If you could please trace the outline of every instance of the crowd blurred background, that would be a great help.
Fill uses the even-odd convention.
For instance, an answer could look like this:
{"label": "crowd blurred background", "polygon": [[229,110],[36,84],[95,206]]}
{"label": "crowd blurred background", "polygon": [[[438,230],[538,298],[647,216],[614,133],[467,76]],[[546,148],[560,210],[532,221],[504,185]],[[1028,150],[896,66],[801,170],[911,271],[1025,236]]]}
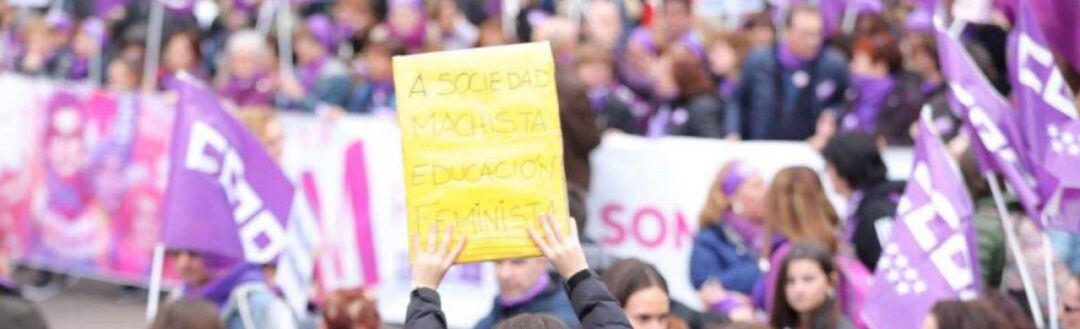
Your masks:
{"label": "crowd blurred background", "polygon": [[[31,9],[0,0],[0,71],[96,84],[117,92],[169,91],[180,72],[208,83],[245,120],[256,126],[274,111],[308,112],[330,117],[348,114],[394,116],[393,56],[538,41],[550,42],[557,68],[572,209],[581,210],[590,185],[588,155],[606,131],[645,136],[685,136],[724,139],[806,141],[823,152],[832,188],[850,202],[847,214],[838,214],[825,198],[825,187],[811,168],[788,168],[769,179],[746,163],[732,162],[718,172],[700,217],[700,229],[695,238],[690,280],[707,309],[700,313],[668,298],[664,279],[650,264],[633,260],[608,261],[585,240],[591,267],[606,271],[601,278],[625,310],[633,327],[708,328],[732,322],[769,323],[775,327],[798,326],[800,316],[821,309],[822,328],[843,328],[857,309],[831,302],[846,283],[828,279],[837,274],[852,277],[874,270],[882,254],[880,220],[894,215],[903,184],[886,180],[879,147],[913,145],[913,127],[923,107],[930,107],[934,126],[965,170],[973,199],[978,201],[980,259],[988,297],[976,302],[945,301],[934,308],[938,329],[962,323],[1009,328],[1033,328],[1021,305],[1027,305],[1014,260],[1005,256],[1001,225],[955,112],[951,111],[934,32],[935,18],[955,32],[987,78],[1003,96],[1010,93],[1005,46],[1014,11],[1005,1],[975,0],[917,1],[889,0],[806,1],[716,0],[521,0],[201,0],[164,9],[161,26],[154,25],[154,2],[147,0],[58,0],[43,8]],[[546,260],[506,260],[495,265],[501,288],[491,315],[479,325],[485,328],[516,314],[537,311],[552,313],[572,327],[577,320]],[[1063,291],[1063,321],[1077,329],[1080,303],[1080,237],[1054,233],[1060,287],[1036,287]],[[378,326],[379,317],[363,289],[331,294],[314,322],[332,328]],[[158,321],[187,321],[215,316],[214,304],[172,303],[159,314]],[[790,298],[789,269],[817,279],[819,284],[799,293],[817,297]],[[1029,220],[1017,225],[1025,250],[1041,250],[1043,241]],[[1079,63],[1057,56],[1058,67],[1073,90],[1080,89]],[[160,51],[146,48],[160,28]],[[1041,268],[1041,258],[1032,257],[1032,268]],[[190,328],[215,328],[210,324],[188,324]],[[760,241],[776,235],[784,242]],[[274,137],[266,137],[272,154]]]}

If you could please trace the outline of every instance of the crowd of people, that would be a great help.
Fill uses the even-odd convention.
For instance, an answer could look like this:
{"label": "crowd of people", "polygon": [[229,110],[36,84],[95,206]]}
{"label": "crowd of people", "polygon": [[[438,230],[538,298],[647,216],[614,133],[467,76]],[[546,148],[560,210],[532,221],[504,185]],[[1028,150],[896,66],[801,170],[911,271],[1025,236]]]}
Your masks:
{"label": "crowd of people", "polygon": [[[262,15],[265,0],[199,0],[190,11],[171,11],[164,16],[160,62],[148,66],[147,38],[158,28],[147,24],[153,1],[58,1],[48,10],[18,8],[0,0],[0,72],[93,83],[118,92],[169,91],[176,74],[186,74],[210,84],[275,156],[280,154],[281,129],[274,124],[274,111],[301,111],[334,117],[343,113],[393,115],[395,107],[392,56],[535,41],[549,41],[556,63],[571,213],[580,220],[563,237],[559,219],[543,217],[544,232],[529,232],[546,257],[497,261],[494,266],[499,288],[490,312],[476,328],[863,328],[860,313],[867,283],[880,259],[905,184],[889,180],[880,148],[913,144],[912,127],[923,107],[930,107],[934,125],[961,166],[977,208],[976,222],[983,290],[980,300],[940,300],[925,321],[924,328],[1035,328],[1018,272],[1018,260],[1005,254],[1002,226],[955,112],[951,110],[930,16],[920,5],[903,1],[855,1],[840,12],[813,1],[725,1],[719,14],[689,0],[597,0],[575,1],[529,0],[512,5],[499,0],[293,0],[284,15]],[[639,259],[614,259],[588,238],[577,234],[586,219],[583,205],[591,183],[588,156],[607,131],[653,137],[673,135],[723,139],[804,141],[819,150],[826,163],[827,186],[810,167],[790,167],[766,178],[750,158],[731,161],[718,171],[706,194],[691,252],[689,278],[664,278],[653,265]],[[361,288],[334,292],[305,317],[293,317],[269,278],[273,269],[187,250],[171,250],[184,288],[159,311],[151,328],[374,328],[382,326],[372,293]],[[405,328],[446,328],[437,287],[468,239],[448,231],[431,233],[430,246],[414,246],[413,287]],[[942,1],[946,17],[987,17],[966,23],[961,37],[968,51],[1000,93],[1009,94],[1004,47],[1009,21],[989,1]],[[1080,328],[1080,237],[1055,231],[1057,288],[1036,283],[1037,296],[1060,291],[1060,305],[1039,305],[1058,309],[1063,328]],[[0,327],[44,328],[44,321],[8,282],[0,282]],[[669,295],[667,280],[688,280],[698,293],[704,309],[696,310]],[[1022,211],[1014,209],[1023,248],[1041,251],[1044,241]],[[849,202],[843,214],[828,201],[825,185]],[[1080,76],[1062,60],[1066,83],[1078,89]],[[266,27],[283,18],[295,23],[290,31]]]}

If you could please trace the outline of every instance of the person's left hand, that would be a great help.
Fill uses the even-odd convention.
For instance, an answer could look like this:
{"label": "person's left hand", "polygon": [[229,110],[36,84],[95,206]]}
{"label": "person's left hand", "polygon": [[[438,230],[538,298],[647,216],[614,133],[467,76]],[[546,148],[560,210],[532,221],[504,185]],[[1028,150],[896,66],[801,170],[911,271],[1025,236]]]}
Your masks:
{"label": "person's left hand", "polygon": [[570,235],[566,236],[562,233],[561,226],[556,223],[556,218],[552,215],[546,214],[541,216],[541,226],[544,232],[543,237],[532,228],[528,228],[527,231],[530,237],[548,260],[552,263],[563,278],[568,279],[575,274],[588,268],[586,260],[579,239],[576,222],[573,218],[570,218],[569,229]]}
{"label": "person's left hand", "polygon": [[411,238],[415,255],[412,267],[412,290],[423,288],[436,289],[446,273],[464,249],[467,237],[462,236],[454,248],[450,249],[454,228],[450,227],[444,232],[441,242],[438,242],[437,225],[432,225],[428,237],[426,248],[421,248],[419,238],[415,233]]}

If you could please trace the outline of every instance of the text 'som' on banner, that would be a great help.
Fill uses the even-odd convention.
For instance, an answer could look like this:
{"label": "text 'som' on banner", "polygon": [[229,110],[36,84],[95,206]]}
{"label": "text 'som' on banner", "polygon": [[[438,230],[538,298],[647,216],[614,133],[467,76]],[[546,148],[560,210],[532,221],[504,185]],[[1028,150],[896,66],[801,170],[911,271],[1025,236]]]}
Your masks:
{"label": "text 'som' on banner", "polygon": [[525,227],[536,227],[541,214],[550,213],[559,218],[568,219],[567,195],[563,166],[562,142],[552,54],[548,43],[525,44],[395,57],[393,66],[403,150],[407,210],[410,236],[418,236],[425,246],[429,228],[435,224],[441,229],[454,225],[457,236],[468,236],[467,247],[458,259],[459,263],[541,255],[527,235]]}

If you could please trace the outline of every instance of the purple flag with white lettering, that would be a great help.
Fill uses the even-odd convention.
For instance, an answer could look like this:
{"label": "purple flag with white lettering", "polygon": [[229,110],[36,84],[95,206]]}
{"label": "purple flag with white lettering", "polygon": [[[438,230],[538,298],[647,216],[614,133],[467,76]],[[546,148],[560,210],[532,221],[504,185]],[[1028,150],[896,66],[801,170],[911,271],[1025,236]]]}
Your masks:
{"label": "purple flag with white lettering", "polygon": [[[1041,202],[1035,188],[1035,181],[1026,157],[1022,157],[1026,149],[1010,103],[996,91],[976,65],[959,41],[948,35],[939,28],[936,32],[942,68],[950,87],[950,102],[952,108],[957,115],[964,119],[966,130],[971,137],[972,145],[981,168],[985,171],[995,171],[1002,174],[1022,204],[1035,219],[1039,218],[1037,215]],[[1043,224],[1036,219],[1037,224]]]}
{"label": "purple flag with white lettering", "polygon": [[169,179],[164,202],[162,234],[162,242],[166,248],[211,253],[253,263],[269,263],[275,259],[287,243],[285,225],[294,197],[294,187],[257,139],[234,118],[225,112],[219,100],[208,87],[188,76],[179,76],[176,85],[180,97],[178,104],[171,149]]}
{"label": "purple flag with white lettering", "polygon": [[1057,216],[1050,216],[1048,224],[1050,226],[1075,232],[1080,232],[1080,203],[1080,187],[1080,161],[1080,121],[1072,121],[1067,123],[1048,127],[1051,138],[1051,148],[1067,150],[1063,152],[1056,151],[1049,153],[1046,162],[1047,170],[1054,173],[1060,181],[1060,194],[1056,194],[1051,200],[1047,207],[1052,207],[1058,211]]}
{"label": "purple flag with white lettering", "polygon": [[1049,158],[1055,156],[1080,157],[1080,145],[1076,145],[1075,136],[1062,129],[1064,125],[1078,120],[1077,109],[1073,104],[1074,96],[1055,64],[1054,58],[1030,5],[1021,1],[1018,5],[1016,25],[1009,37],[1008,48],[1009,79],[1014,87],[1013,93],[1018,109],[1019,126],[1026,143],[1028,161],[1038,183],[1037,192],[1044,203],[1040,209],[1048,221],[1047,226],[1070,229],[1080,231],[1080,213],[1065,214],[1059,210],[1080,208],[1080,198],[1064,198],[1065,186],[1061,185],[1067,172],[1052,170],[1049,166]]}
{"label": "purple flag with white lettering", "polygon": [[934,303],[944,299],[971,299],[977,297],[980,285],[978,263],[975,246],[972,202],[959,171],[934,129],[924,109],[924,116],[919,122],[915,148],[914,167],[898,207],[896,222],[878,263],[863,314],[870,328],[884,329],[919,328]]}
{"label": "purple flag with white lettering", "polygon": [[[1009,16],[1019,16],[1021,2],[1030,7],[1034,24],[1030,26],[1038,25],[1047,42],[1041,43],[1046,47],[1053,49],[1057,54],[1064,57],[1075,70],[1080,70],[1080,24],[1075,24],[1080,18],[1080,0],[994,0],[995,6]],[[1019,26],[1020,22],[1014,22],[1013,26]],[[1017,17],[1013,21],[1021,18]]]}

